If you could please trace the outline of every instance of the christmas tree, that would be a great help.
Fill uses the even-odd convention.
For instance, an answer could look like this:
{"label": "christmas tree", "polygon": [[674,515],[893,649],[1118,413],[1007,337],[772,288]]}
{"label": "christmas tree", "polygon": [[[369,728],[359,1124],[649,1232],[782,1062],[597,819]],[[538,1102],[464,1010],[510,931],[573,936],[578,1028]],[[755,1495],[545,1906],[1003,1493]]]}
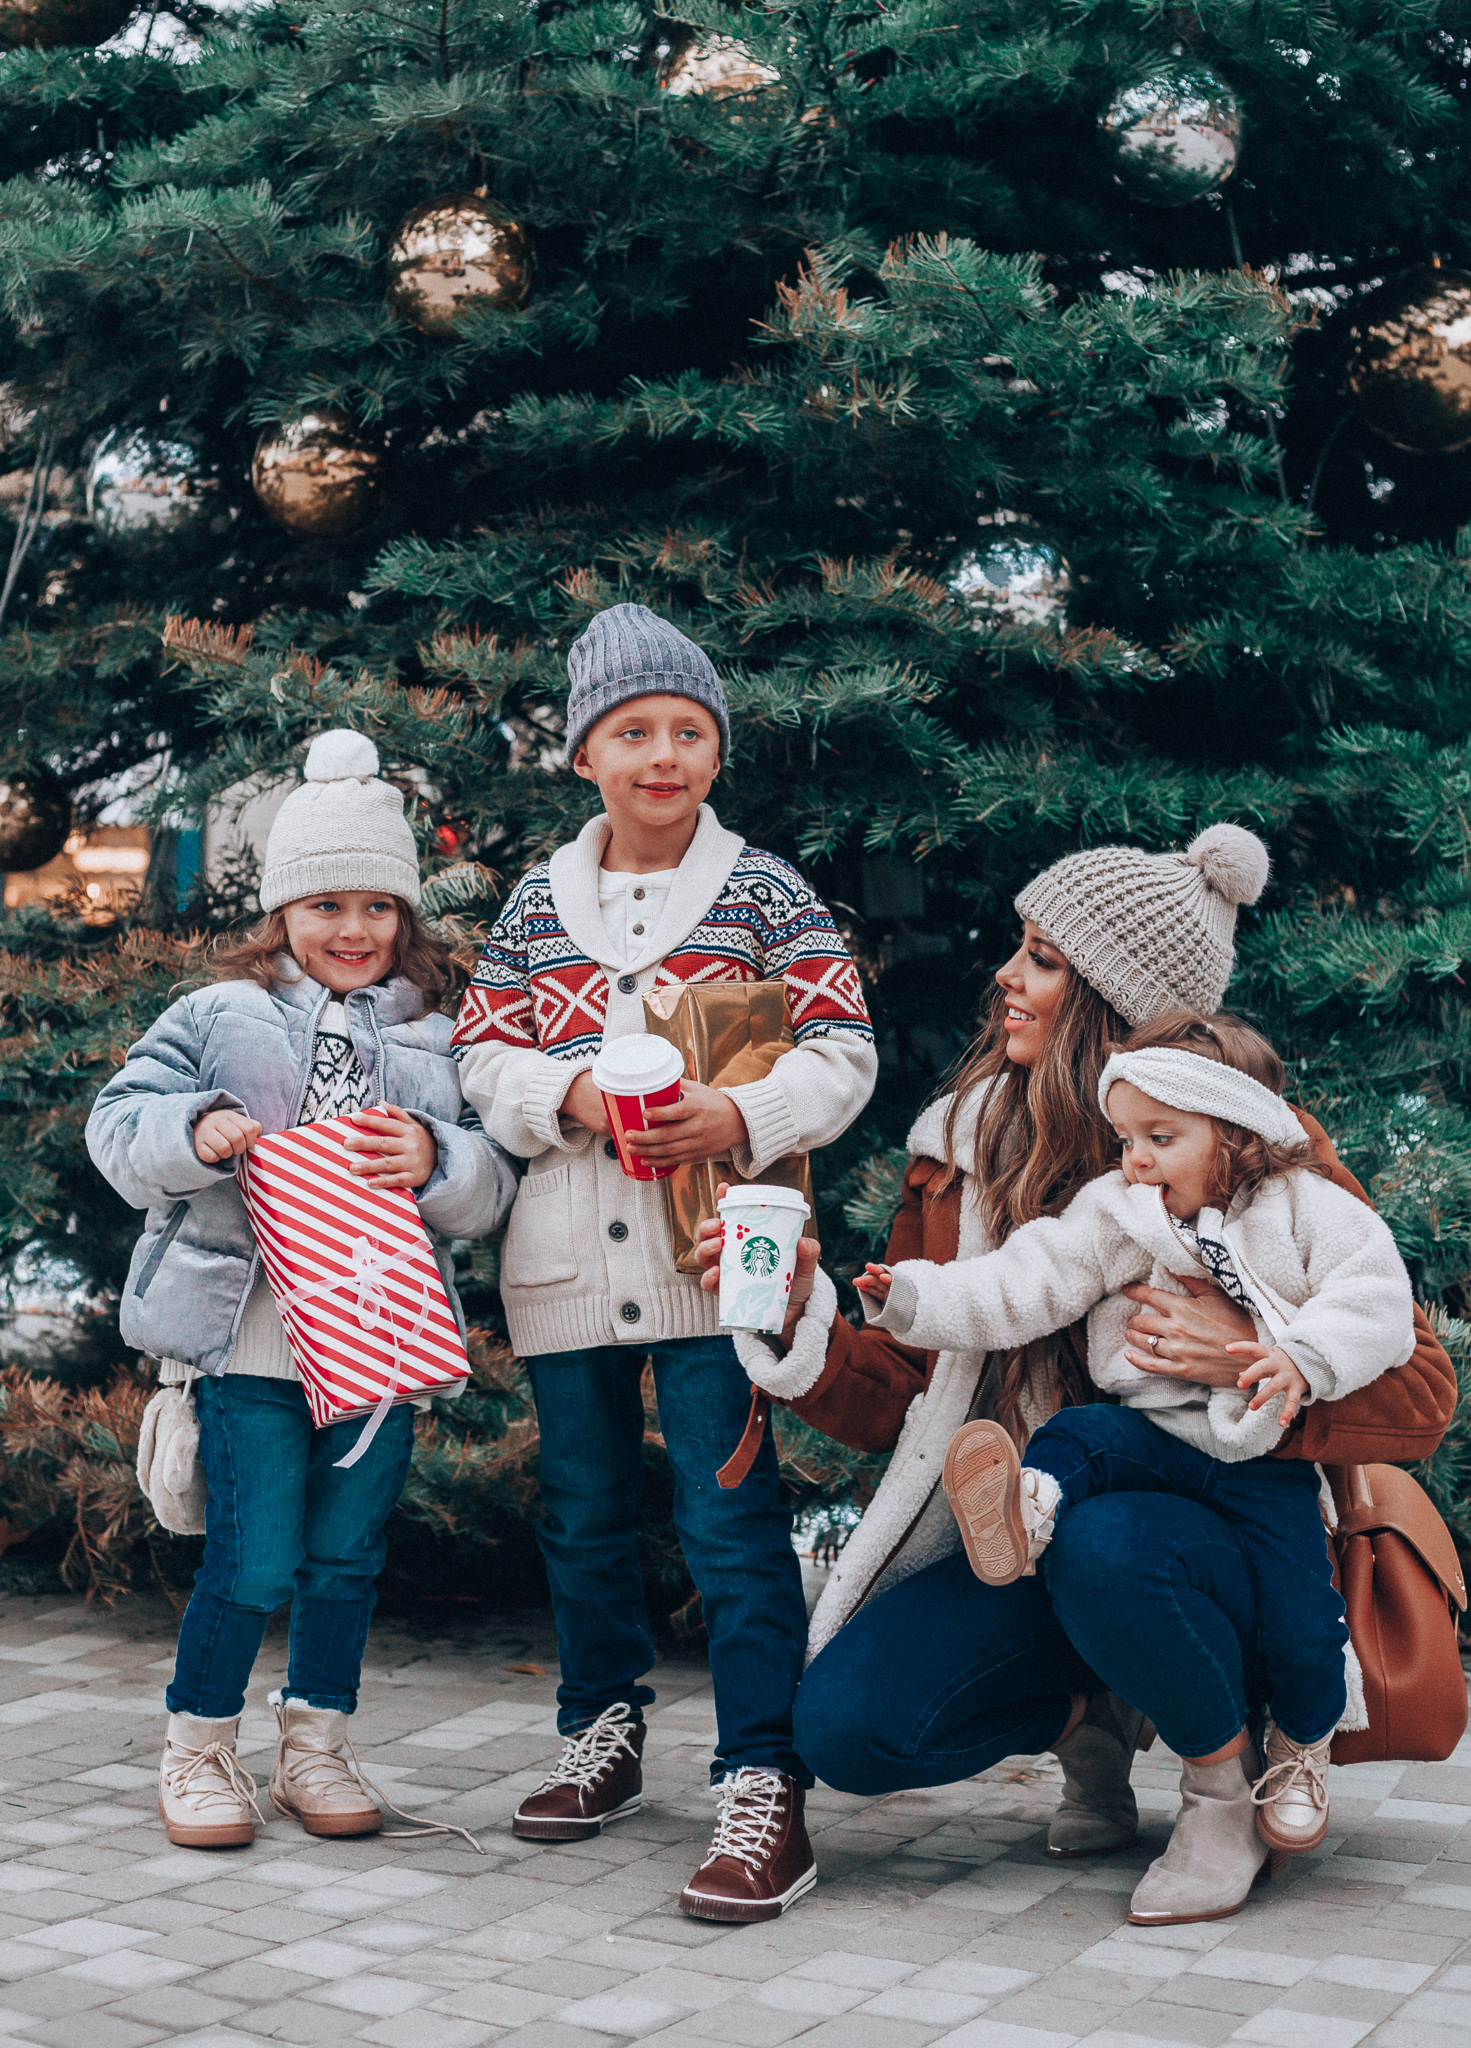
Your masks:
{"label": "christmas tree", "polygon": [[[124,801],[154,828],[146,891],[120,918],[75,902],[7,912],[0,1224],[15,1272],[50,1258],[99,1310],[75,1376],[120,1358],[106,1319],[137,1224],[89,1170],[80,1130],[96,1087],[249,900],[250,850],[198,864],[194,834],[293,772],[312,733],[345,722],[369,732],[414,802],[434,913],[466,949],[526,863],[575,831],[596,799],[559,762],[566,648],[595,609],[627,598],[654,605],[708,648],[730,691],[737,743],[716,797],[722,820],[799,863],[839,913],[870,993],[885,1067],[871,1110],[817,1166],[822,1235],[840,1271],[885,1234],[907,1120],[972,1033],[1024,879],[1073,845],[1117,838],[1163,848],[1224,817],[1261,831],[1276,864],[1232,992],[1289,1057],[1296,1097],[1321,1117],[1394,1226],[1424,1298],[1460,1314],[1471,1251],[1468,750],[1471,514],[1470,207],[1471,54],[1450,4],[1296,7],[798,1],[755,9],[684,0],[677,19],[635,0],[320,0],[135,25],[115,46],[75,47],[120,25],[100,0],[0,0],[0,289],[10,557],[0,628],[5,864],[26,870]],[[470,1309],[485,1331],[479,1403],[425,1439],[414,1512],[446,1544],[456,1459],[484,1549],[508,1558],[534,1505],[523,1392],[495,1341],[494,1248],[465,1265]],[[792,1428],[787,1463],[808,1504],[841,1507],[872,1475]],[[1459,1501],[1461,1454],[1441,1462],[1441,1497]]]}

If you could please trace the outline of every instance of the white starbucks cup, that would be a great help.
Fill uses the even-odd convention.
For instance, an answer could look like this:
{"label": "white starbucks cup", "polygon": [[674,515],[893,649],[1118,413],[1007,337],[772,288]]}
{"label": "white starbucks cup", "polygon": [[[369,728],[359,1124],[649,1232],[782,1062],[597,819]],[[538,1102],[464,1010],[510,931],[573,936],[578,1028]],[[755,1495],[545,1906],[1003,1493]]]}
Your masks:
{"label": "white starbucks cup", "polygon": [[677,1103],[685,1070],[684,1058],[672,1043],[648,1033],[633,1033],[606,1044],[594,1058],[590,1076],[603,1097],[621,1168],[628,1177],[644,1181],[670,1177],[674,1167],[658,1168],[628,1148],[627,1134],[648,1129],[647,1109]]}
{"label": "white starbucks cup", "polygon": [[754,1183],[731,1188],[717,1206],[722,1225],[718,1321],[723,1329],[772,1333],[783,1328],[799,1242],[811,1210],[803,1196],[792,1188]]}

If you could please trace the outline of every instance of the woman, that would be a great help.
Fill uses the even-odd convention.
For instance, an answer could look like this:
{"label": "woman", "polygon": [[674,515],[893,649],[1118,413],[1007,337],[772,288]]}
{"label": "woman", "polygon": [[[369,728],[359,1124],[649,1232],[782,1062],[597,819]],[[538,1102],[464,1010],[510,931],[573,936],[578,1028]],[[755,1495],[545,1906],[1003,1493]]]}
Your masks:
{"label": "woman", "polygon": [[[737,1340],[750,1377],[818,1428],[857,1449],[895,1452],[874,1501],[843,1552],[813,1619],[810,1665],[797,1700],[797,1745],[816,1775],[840,1789],[869,1794],[964,1780],[1009,1754],[1052,1750],[1064,1767],[1064,1794],[1046,1845],[1053,1856],[1097,1854],[1131,1842],[1138,1820],[1128,1772],[1147,1716],[1182,1758],[1182,1809],[1169,1846],[1136,1887],[1130,1918],[1146,1925],[1218,1917],[1240,1910],[1263,1861],[1247,1784],[1258,1763],[1242,1730],[1258,1692],[1253,1593],[1231,1530],[1205,1507],[1161,1495],[1117,1494],[1088,1502],[1061,1525],[1041,1575],[991,1589],[972,1575],[938,1479],[946,1445],[960,1423],[982,1414],[1005,1421],[1019,1441],[1059,1406],[1092,1399],[1080,1328],[1008,1355],[920,1354],[878,1331],[851,1329],[808,1241],[781,1338]],[[1264,846],[1238,827],[1215,826],[1178,856],[1110,846],[1069,856],[1032,882],[1016,901],[1025,926],[1019,951],[1000,971],[992,1016],[948,1095],[924,1112],[911,1134],[903,1203],[885,1259],[972,1257],[1038,1214],[1058,1212],[1084,1182],[1112,1165],[1113,1138],[1096,1106],[1096,1084],[1110,1040],[1170,1009],[1216,1010],[1231,972],[1236,905],[1256,900],[1269,872]],[[1335,1462],[1415,1459],[1435,1448],[1455,1406],[1454,1373],[1418,1308],[1413,1359],[1341,1403],[1307,1407],[1282,1454]],[[1239,1368],[1225,1346],[1255,1336],[1248,1315],[1215,1289],[1187,1279],[1188,1295],[1136,1288],[1130,1358],[1141,1367],[1209,1384],[1234,1384]],[[1299,1112],[1316,1154],[1340,1184],[1361,1195],[1316,1122]]]}

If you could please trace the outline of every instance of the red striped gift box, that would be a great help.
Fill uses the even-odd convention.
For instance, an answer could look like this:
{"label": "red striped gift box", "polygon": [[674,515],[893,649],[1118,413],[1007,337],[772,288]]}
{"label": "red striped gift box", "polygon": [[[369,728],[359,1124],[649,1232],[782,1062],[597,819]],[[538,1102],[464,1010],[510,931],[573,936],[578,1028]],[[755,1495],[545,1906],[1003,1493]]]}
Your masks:
{"label": "red striped gift box", "polygon": [[352,1465],[362,1456],[392,1405],[457,1385],[471,1372],[465,1348],[411,1189],[370,1189],[350,1173],[345,1137],[362,1133],[349,1119],[335,1118],[264,1136],[239,1160],[238,1179],[269,1283],[316,1427],[371,1415],[372,1421],[340,1465]]}

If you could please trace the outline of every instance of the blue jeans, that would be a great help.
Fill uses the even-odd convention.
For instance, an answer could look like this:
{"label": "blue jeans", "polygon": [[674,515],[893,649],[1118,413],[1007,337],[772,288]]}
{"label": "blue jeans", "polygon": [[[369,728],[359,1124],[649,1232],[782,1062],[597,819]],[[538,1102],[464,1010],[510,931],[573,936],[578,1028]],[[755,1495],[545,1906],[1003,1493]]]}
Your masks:
{"label": "blue jeans", "polygon": [[1319,1476],[1311,1463],[1263,1458],[1225,1463],[1168,1433],[1135,1409],[1098,1404],[1060,1411],[1030,1437],[1023,1465],[1054,1475],[1062,1491],[1058,1527],[1080,1502],[1105,1494],[1161,1492],[1208,1507],[1233,1529],[1252,1582],[1258,1612],[1258,1641],[1273,1718],[1296,1742],[1315,1742],[1333,1731],[1345,1708],[1344,1647],[1350,1638],[1342,1598],[1334,1586],[1319,1502]]}
{"label": "blue jeans", "polygon": [[316,1707],[354,1712],[363,1654],[386,1548],[382,1528],[403,1487],[412,1453],[414,1412],[408,1405],[391,1410],[361,1463],[343,1472],[334,1468],[367,1423],[315,1428],[298,1382],[231,1373],[196,1383],[200,1459],[208,1490],[205,1555],[179,1633],[174,1676],[165,1698],[169,1710],[217,1720],[238,1715],[268,1620],[283,1601],[292,1600],[286,1694]]}
{"label": "blue jeans", "polygon": [[711,1781],[745,1766],[764,1766],[812,1783],[792,1744],[792,1704],[803,1665],[807,1627],[800,1569],[791,1541],[791,1515],[779,1502],[778,1464],[770,1424],[754,1464],[739,1489],[720,1488],[714,1475],[737,1447],[747,1420],[752,1390],[728,1337],[597,1347],[526,1359],[540,1424],[540,1487],[546,1516],[536,1530],[551,1588],[561,1667],[558,1726],[565,1735],[579,1731],[615,1702],[627,1702],[638,1718],[656,1694],[639,1680],[655,1661],[639,1558],[644,1480],[642,1369],[652,1356],[660,1427],[675,1476],[674,1519],[687,1563],[702,1599],[719,1732]]}
{"label": "blue jeans", "polygon": [[1254,1589],[1233,1529],[1203,1506],[1166,1494],[1115,1494],[1081,1503],[1059,1525],[1041,1574],[998,1588],[979,1582],[962,1553],[930,1566],[862,1607],[810,1664],[797,1696],[796,1745],[819,1778],[838,1789],[866,1796],[966,1780],[1011,1754],[1047,1750],[1066,1726],[1072,1695],[1105,1683],[1150,1718],[1175,1753],[1194,1758],[1212,1753],[1238,1734],[1260,1692]]}

